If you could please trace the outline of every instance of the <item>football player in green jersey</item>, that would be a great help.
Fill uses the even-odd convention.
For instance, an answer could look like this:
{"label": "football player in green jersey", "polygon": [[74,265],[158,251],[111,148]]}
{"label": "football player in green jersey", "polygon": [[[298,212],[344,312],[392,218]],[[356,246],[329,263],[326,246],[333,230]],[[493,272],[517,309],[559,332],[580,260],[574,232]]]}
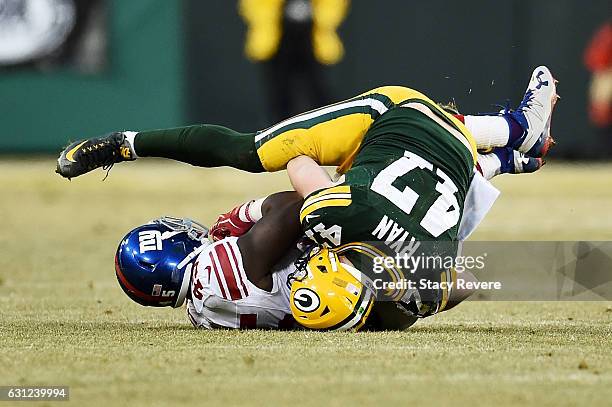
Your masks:
{"label": "football player in green jersey", "polygon": [[[114,133],[107,137],[76,142],[66,148],[58,160],[57,172],[68,178],[80,175],[93,169],[142,156],[155,156],[172,158],[207,167],[227,165],[253,172],[283,170],[292,159],[303,156],[309,157],[319,165],[338,165],[338,173],[346,173],[343,184],[335,187],[329,179],[307,190],[297,184],[306,199],[300,215],[305,228],[314,234],[322,218],[343,216],[350,219],[361,215],[362,222],[353,226],[346,225],[342,234],[327,232],[332,238],[322,239],[332,246],[363,239],[377,229],[378,238],[386,238],[395,224],[408,227],[409,238],[455,240],[464,200],[476,166],[480,162],[483,173],[533,171],[541,166],[541,160],[552,143],[550,124],[553,108],[557,99],[555,81],[547,67],[537,67],[533,74],[523,100],[516,110],[503,112],[496,116],[463,116],[450,114],[415,89],[393,86],[378,88],[348,100],[290,118],[261,132],[241,134],[219,126],[206,125],[154,131]],[[479,155],[478,150],[496,148],[491,154]],[[387,216],[375,221],[376,210]],[[293,175],[294,182],[302,182]]]}
{"label": "football player in green jersey", "polygon": [[[536,159],[544,156],[552,143],[550,135],[550,120],[556,99],[555,82],[547,68],[540,67],[535,70],[522,102],[515,111],[506,110],[494,116],[465,116],[448,113],[418,91],[400,86],[386,86],[372,90],[348,100],[298,115],[259,132],[241,133],[222,126],[201,125],[146,131],[118,131],[102,137],[77,141],[65,148],[58,159],[57,171],[62,177],[73,178],[98,168],[142,157],[157,157],[173,159],[204,167],[229,166],[251,172],[275,171],[284,169],[290,160],[301,155],[307,155],[321,165],[338,166],[338,172],[343,173],[350,168],[355,158],[361,151],[366,138],[371,141],[389,130],[403,144],[402,135],[416,131],[420,134],[444,130],[462,143],[474,160],[486,162],[485,173],[498,171],[519,172],[533,171],[542,161]],[[497,157],[487,155],[477,156],[476,150],[488,150],[499,147]],[[419,111],[424,115],[414,122],[415,114],[410,109]],[[402,112],[409,116],[403,124]],[[514,168],[517,161],[526,164]]]}

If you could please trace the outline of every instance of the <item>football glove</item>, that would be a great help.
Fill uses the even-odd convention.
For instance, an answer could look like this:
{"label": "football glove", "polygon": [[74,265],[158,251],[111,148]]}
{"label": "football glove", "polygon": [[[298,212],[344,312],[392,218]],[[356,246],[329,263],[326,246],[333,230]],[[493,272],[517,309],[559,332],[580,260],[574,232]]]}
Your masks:
{"label": "football glove", "polygon": [[230,212],[220,215],[211,227],[209,231],[209,236],[214,242],[230,236],[238,237],[247,233],[256,222],[249,215],[249,207],[253,201],[250,201],[234,208]]}

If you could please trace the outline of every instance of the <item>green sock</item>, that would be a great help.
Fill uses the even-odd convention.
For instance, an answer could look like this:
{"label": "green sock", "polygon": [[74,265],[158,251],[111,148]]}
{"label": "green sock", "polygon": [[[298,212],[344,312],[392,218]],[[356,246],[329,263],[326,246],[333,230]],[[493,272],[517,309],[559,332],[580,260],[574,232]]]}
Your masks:
{"label": "green sock", "polygon": [[139,132],[136,136],[134,142],[134,147],[139,157],[158,157],[172,159],[202,167],[213,167],[228,166],[250,172],[263,172],[264,170],[256,150],[254,141],[255,133],[241,133],[221,126],[204,124],[184,127]]}

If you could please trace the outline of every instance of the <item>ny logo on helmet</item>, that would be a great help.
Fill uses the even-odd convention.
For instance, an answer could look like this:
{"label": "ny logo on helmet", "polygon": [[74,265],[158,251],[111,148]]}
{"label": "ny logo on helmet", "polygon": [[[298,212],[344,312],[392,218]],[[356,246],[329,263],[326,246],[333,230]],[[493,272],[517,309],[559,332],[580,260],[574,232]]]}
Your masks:
{"label": "ny logo on helmet", "polygon": [[143,254],[147,251],[154,250],[162,250],[162,239],[161,232],[154,230],[150,230],[146,231],[141,231],[139,234],[139,245],[140,253]]}

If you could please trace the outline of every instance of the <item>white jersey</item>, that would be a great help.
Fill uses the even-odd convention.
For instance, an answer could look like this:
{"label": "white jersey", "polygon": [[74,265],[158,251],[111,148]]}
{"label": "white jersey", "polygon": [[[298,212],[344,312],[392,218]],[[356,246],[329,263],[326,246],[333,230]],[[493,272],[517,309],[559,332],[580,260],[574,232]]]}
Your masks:
{"label": "white jersey", "polygon": [[255,328],[274,329],[291,328],[294,324],[289,304],[290,290],[287,283],[288,276],[296,270],[293,262],[298,254],[294,252],[275,267],[272,274],[273,286],[270,292],[260,289],[248,280],[242,261],[242,255],[238,246],[236,237],[230,237],[214,243],[205,248],[198,256],[194,263],[190,294],[191,299],[187,301],[187,314],[194,327],[211,329],[218,328]]}

